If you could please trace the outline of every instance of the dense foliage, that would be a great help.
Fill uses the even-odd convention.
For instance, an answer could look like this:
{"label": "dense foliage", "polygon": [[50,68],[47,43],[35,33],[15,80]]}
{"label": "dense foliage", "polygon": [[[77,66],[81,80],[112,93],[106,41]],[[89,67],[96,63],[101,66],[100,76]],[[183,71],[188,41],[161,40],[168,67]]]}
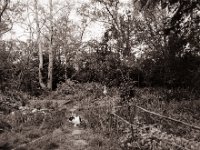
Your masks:
{"label": "dense foliage", "polygon": [[[57,20],[59,23],[53,31],[53,43],[52,47],[54,52],[53,89],[56,89],[58,83],[62,82],[69,78],[82,82],[99,82],[109,86],[117,86],[130,81],[135,81],[137,86],[156,86],[172,88],[190,88],[198,91],[200,82],[200,72],[199,29],[200,27],[199,2],[194,0],[187,1],[179,1],[181,0],[161,2],[152,0],[144,1],[139,1],[129,4],[128,11],[120,12],[120,9],[127,6],[122,5],[120,1],[98,0],[92,0],[93,6],[83,5],[79,12],[83,17],[82,23],[83,29],[77,25],[71,24],[66,16],[69,14],[64,14]],[[28,92],[34,95],[39,94],[41,89],[38,80],[38,69],[39,59],[37,55],[38,49],[37,43],[33,38],[24,42],[15,40],[11,41],[5,41],[1,40],[1,61],[0,65],[1,85],[1,90],[4,91],[6,87]],[[83,35],[90,21],[97,21],[107,22],[103,36],[100,41],[91,40],[87,42],[82,42]],[[49,48],[48,41],[49,33],[45,32],[41,42],[43,53],[44,64],[42,72],[43,76],[42,80],[46,83],[48,79],[48,52]],[[2,14],[4,20],[0,20],[2,25],[1,30],[8,31],[3,26],[10,27],[5,18]],[[2,13],[8,15],[8,4],[5,5],[1,4],[5,9]],[[102,9],[97,8],[99,4]],[[18,12],[21,10],[12,10]],[[76,30],[81,33],[75,33]]]}
{"label": "dense foliage", "polygon": [[[200,133],[195,131],[200,129],[200,122],[199,118],[200,110],[199,94],[200,86],[200,0],[132,0],[126,3],[122,0],[90,0],[86,2],[70,1],[57,1],[49,0],[49,7],[37,0],[32,1],[26,0],[22,1],[0,0],[0,149],[77,149],[77,140],[85,139],[88,150],[99,149],[122,149],[126,150],[133,149],[152,149],[156,150],[165,149],[187,149],[198,150],[200,146]],[[66,119],[77,113],[83,119],[82,126],[75,127]],[[25,29],[24,33],[28,33],[25,40],[18,39],[12,29],[16,25]],[[95,26],[99,22],[102,28],[98,31]],[[7,32],[11,34],[11,40],[7,39]],[[76,20],[71,19],[74,14],[78,16]],[[102,32],[101,40],[96,34]],[[73,133],[79,129],[81,133]],[[96,28],[91,30],[90,34],[90,27]]]}

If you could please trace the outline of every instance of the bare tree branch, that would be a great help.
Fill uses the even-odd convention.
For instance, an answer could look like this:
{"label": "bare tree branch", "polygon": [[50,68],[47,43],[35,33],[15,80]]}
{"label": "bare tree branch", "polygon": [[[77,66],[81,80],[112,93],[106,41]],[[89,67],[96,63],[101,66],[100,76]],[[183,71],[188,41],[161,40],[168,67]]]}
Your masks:
{"label": "bare tree branch", "polygon": [[4,5],[2,7],[2,9],[0,13],[0,24],[2,21],[2,17],[7,8],[8,8],[9,0],[4,0],[3,4],[4,3]]}

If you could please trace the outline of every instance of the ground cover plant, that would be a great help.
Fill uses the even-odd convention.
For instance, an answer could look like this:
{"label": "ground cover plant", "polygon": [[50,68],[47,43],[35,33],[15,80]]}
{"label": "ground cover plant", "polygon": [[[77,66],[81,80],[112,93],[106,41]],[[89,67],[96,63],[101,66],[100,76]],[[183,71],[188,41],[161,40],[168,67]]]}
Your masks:
{"label": "ground cover plant", "polygon": [[57,0],[25,0],[21,1],[11,0],[0,0],[0,149],[17,150],[21,149],[44,150],[54,149],[58,150],[78,150],[83,149],[87,150],[102,149],[116,150],[120,149],[127,150],[160,150],[199,150],[200,146],[200,44],[200,0],[194,0],[92,0],[72,1]]}
{"label": "ground cover plant", "polygon": [[[199,108],[200,102],[196,100],[197,96],[193,96],[187,95],[175,97],[174,93],[170,96],[175,98],[168,101],[169,94],[167,89],[158,90],[157,88],[140,88],[134,87],[134,97],[122,99],[123,92],[120,92],[124,88],[107,88],[108,95],[103,94],[104,85],[96,83],[79,83],[68,80],[67,82],[60,85],[56,91],[48,93],[46,96],[42,95],[39,103],[29,102],[29,106],[27,109],[19,110],[14,110],[9,113],[2,115],[1,120],[1,124],[6,127],[1,134],[1,147],[12,148],[22,147],[26,150],[28,143],[34,149],[47,149],[51,147],[56,149],[63,145],[61,141],[65,139],[67,133],[69,137],[70,130],[74,126],[67,121],[67,117],[71,115],[69,109],[75,104],[78,108],[75,113],[79,114],[84,120],[82,127],[86,131],[86,135],[81,136],[85,140],[89,140],[88,150],[97,147],[100,149],[108,148],[113,149],[183,149],[198,149],[200,141],[200,132],[184,125],[149,114],[134,107],[134,105],[140,106],[150,111],[185,122],[189,123],[195,126],[200,126],[200,121],[198,117],[200,112]],[[60,142],[52,138],[52,132],[60,137]],[[66,102],[72,101],[71,103],[63,104],[63,102],[59,105],[59,100]],[[180,98],[186,97],[185,96],[191,100],[184,100],[180,102]],[[126,121],[133,124],[132,128]],[[30,143],[35,140],[37,144],[32,144]],[[120,118],[113,116],[113,113],[119,116]],[[94,136],[88,137],[91,132]],[[42,145],[45,140],[46,145]],[[55,103],[52,99],[57,100]],[[181,89],[177,92],[180,93]],[[130,107],[127,105],[133,105]]]}

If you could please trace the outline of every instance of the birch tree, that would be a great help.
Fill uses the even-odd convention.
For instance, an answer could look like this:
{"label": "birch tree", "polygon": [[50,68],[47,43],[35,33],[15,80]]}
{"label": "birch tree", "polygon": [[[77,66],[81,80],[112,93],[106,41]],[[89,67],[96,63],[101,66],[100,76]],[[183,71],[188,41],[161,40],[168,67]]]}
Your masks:
{"label": "birch tree", "polygon": [[10,0],[1,0],[0,3],[0,39],[3,35],[4,34],[12,29],[12,22],[9,17],[9,16],[6,15],[7,11],[8,13],[9,8]]}
{"label": "birch tree", "polygon": [[49,0],[50,12],[50,26],[49,37],[50,35],[49,42],[49,59],[48,74],[48,79],[47,88],[50,90],[52,90],[53,72],[53,16],[52,11],[53,13],[53,7],[52,0]]}
{"label": "birch tree", "polygon": [[39,83],[42,89],[46,89],[46,86],[43,81],[43,77],[42,73],[43,67],[43,54],[41,44],[41,37],[40,33],[41,33],[40,29],[40,25],[38,17],[38,0],[34,0],[35,14],[36,28],[37,32],[36,30],[37,36],[38,51],[39,59]]}

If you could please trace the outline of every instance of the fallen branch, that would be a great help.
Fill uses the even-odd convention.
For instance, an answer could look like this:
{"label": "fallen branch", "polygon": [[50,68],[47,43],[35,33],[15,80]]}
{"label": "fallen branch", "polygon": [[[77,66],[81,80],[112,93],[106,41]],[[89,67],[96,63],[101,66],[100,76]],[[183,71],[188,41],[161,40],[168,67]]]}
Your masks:
{"label": "fallen branch", "polygon": [[[45,135],[43,135],[43,136],[36,139],[27,143],[22,144],[17,146],[17,147],[13,149],[11,150],[16,150],[20,148],[22,148],[28,146],[37,142],[42,142],[43,140],[47,140],[52,138],[53,134],[53,132],[52,132],[50,133],[49,133]],[[53,137],[56,138],[65,134],[64,132],[55,136]]]}
{"label": "fallen branch", "polygon": [[[170,145],[180,148],[180,149],[191,150],[185,147],[183,147],[175,143],[173,143],[172,142],[165,139],[160,139],[160,138],[158,138],[160,140]],[[114,113],[113,113],[110,114],[118,118],[127,124],[135,128],[135,129],[137,129],[136,125],[132,124],[128,121]],[[137,107],[137,106],[136,106]],[[156,137],[157,138],[157,137]]]}
{"label": "fallen branch", "polygon": [[67,101],[62,105],[66,105],[74,101],[70,100],[69,100]]}
{"label": "fallen branch", "polygon": [[27,143],[22,144],[17,146],[16,148],[12,149],[13,150],[14,150],[25,147],[29,145],[34,144],[34,143],[42,140],[46,138],[47,138],[51,137],[49,136],[53,134],[52,133],[48,134],[47,134],[34,140]]}
{"label": "fallen branch", "polygon": [[[115,109],[129,106],[134,106],[141,110],[150,114],[152,114],[161,118],[164,118],[175,122],[180,123],[193,129],[199,130],[200,132],[200,127],[192,125],[176,119],[170,117],[164,116],[160,114],[150,111],[142,107],[135,105],[127,105],[123,106],[114,106]],[[111,106],[107,105],[102,105],[104,106],[89,107],[82,107],[78,109],[81,110],[87,110],[92,108],[93,109],[105,108],[109,108]],[[120,117],[121,120],[125,120],[119,116],[118,115],[118,119]]]}
{"label": "fallen branch", "polygon": [[136,107],[143,111],[153,115],[158,116],[158,117],[167,119],[175,122],[180,123],[193,129],[200,130],[200,127],[192,125],[189,124],[179,120],[171,118],[171,117],[164,116],[160,114],[150,111],[139,106],[135,105],[135,107]]}
{"label": "fallen branch", "polygon": [[128,121],[114,113],[112,113],[110,114],[118,118],[127,124],[135,128],[136,128],[136,125],[132,124]]}

